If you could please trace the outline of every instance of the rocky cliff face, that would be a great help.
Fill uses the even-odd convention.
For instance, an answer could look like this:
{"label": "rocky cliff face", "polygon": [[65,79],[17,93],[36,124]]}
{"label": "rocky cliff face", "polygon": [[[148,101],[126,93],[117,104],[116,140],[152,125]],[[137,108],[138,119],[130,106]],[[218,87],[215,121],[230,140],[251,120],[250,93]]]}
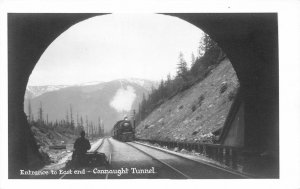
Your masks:
{"label": "rocky cliff face", "polygon": [[152,112],[149,116],[138,125],[136,129],[137,138],[163,140],[182,141],[197,142],[195,141],[208,142],[212,142],[213,138],[213,132],[223,127],[224,123],[237,91],[239,84],[236,74],[229,60],[226,58],[215,68],[211,72],[205,79],[186,90],[169,99]]}

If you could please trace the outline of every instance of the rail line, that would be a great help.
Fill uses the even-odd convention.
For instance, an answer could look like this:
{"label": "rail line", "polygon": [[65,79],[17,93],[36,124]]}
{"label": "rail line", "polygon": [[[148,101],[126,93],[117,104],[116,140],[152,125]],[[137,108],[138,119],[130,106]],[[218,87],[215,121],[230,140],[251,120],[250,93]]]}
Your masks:
{"label": "rail line", "polygon": [[[174,156],[178,158],[183,159],[186,161],[191,161],[203,166],[203,165],[207,166],[211,168],[215,168],[221,171],[226,172],[233,175],[244,178],[252,178],[251,176],[233,171],[214,165],[198,160],[187,158],[189,157],[182,156],[173,152],[162,149],[138,142],[131,142],[138,145],[140,145],[157,150],[158,150],[166,154]],[[131,144],[127,143],[129,145],[149,156],[158,161],[169,167],[174,170],[183,175],[184,175],[185,178],[191,178],[191,177],[183,173],[174,167],[154,157],[148,153]]]}
{"label": "rail line", "polygon": [[[106,140],[106,137],[104,137],[101,142],[100,145],[94,150],[90,152],[95,152],[99,150],[103,145],[105,140]],[[67,174],[65,174],[60,177],[59,178],[59,179],[63,179]]]}
{"label": "rail line", "polygon": [[[217,174],[224,174],[230,177],[237,178],[253,178],[251,176],[224,168],[220,166],[211,164],[200,160],[190,158],[172,151],[167,150],[156,147],[138,142],[135,141],[127,143],[125,142],[123,143],[135,149],[145,155],[149,157],[165,167],[171,170],[179,176],[185,179],[189,179],[196,178],[198,173],[194,172],[190,174],[188,170],[178,164],[176,164],[182,160],[182,163],[186,163],[190,166],[196,166],[200,168],[203,167],[204,170],[216,171]],[[99,145],[93,150],[91,152],[99,151],[102,147],[106,139],[111,149],[112,145],[109,138],[105,137],[101,141]],[[170,157],[172,156],[177,158],[170,160],[169,162],[161,159],[160,156],[164,157],[163,153],[164,154]],[[158,156],[152,155],[151,150],[157,150]],[[110,152],[109,157],[109,166],[112,160],[112,155]],[[60,175],[59,179],[63,179],[69,174],[65,174],[61,176]],[[105,179],[108,179],[109,175],[108,172],[105,176]],[[201,168],[200,171],[201,176]]]}
{"label": "rail line", "polygon": [[[107,140],[108,144],[112,151],[112,145],[110,139],[112,137],[108,137]],[[111,165],[112,157],[112,153],[109,153],[109,165]],[[106,179],[108,179],[109,175],[109,173],[106,173],[105,178]]]}
{"label": "rail line", "polygon": [[103,145],[106,138],[107,137],[104,137],[101,142],[99,146],[94,150],[94,152],[99,150]]}
{"label": "rail line", "polygon": [[191,179],[191,177],[185,174],[179,170],[167,163],[159,159],[144,151],[133,145],[129,143],[125,143],[128,145],[134,148],[144,154],[159,162],[160,163],[176,172],[176,173],[181,175],[182,176],[186,179]]}

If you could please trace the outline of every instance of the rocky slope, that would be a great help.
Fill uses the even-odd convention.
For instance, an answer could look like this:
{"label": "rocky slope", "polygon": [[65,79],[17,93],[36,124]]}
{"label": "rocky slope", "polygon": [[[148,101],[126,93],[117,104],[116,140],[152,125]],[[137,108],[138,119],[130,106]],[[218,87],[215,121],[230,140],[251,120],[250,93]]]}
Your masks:
{"label": "rocky slope", "polygon": [[226,58],[215,68],[211,72],[205,79],[186,90],[169,99],[152,112],[149,116],[138,125],[136,131],[137,138],[163,140],[182,141],[197,142],[195,141],[212,142],[213,132],[223,127],[226,118],[238,88],[239,84],[236,74],[229,60]]}
{"label": "rocky slope", "polygon": [[[73,144],[77,136],[73,135],[73,133],[67,132],[61,133],[63,132],[58,132],[55,130],[51,128],[43,126],[39,126],[35,124],[34,124],[32,125],[31,126],[31,130],[33,134],[38,146],[39,146],[39,151],[45,164],[49,164],[50,163],[59,161],[60,159],[66,155],[67,151],[71,151],[73,148]],[[66,145],[67,148],[65,149],[60,150],[50,149],[49,146],[55,146],[57,145]]]}

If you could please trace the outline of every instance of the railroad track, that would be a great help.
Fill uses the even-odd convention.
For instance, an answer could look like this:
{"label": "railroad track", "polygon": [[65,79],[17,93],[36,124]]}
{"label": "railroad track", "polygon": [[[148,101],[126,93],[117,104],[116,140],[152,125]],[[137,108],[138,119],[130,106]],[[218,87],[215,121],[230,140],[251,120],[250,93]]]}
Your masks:
{"label": "railroad track", "polygon": [[[226,169],[222,167],[198,160],[188,158],[175,152],[152,146],[138,142],[131,142],[127,143],[123,143],[149,157],[167,169],[163,170],[171,170],[176,177],[184,179],[205,178],[252,178],[252,177],[241,173]],[[113,148],[113,144],[111,142],[109,138],[103,138],[99,145],[92,151],[99,151],[102,147],[106,140],[109,146],[109,150]],[[59,178],[64,180],[67,175],[68,174],[64,174]],[[107,173],[104,178],[108,180],[109,173]],[[109,159],[110,163],[112,158],[110,152]]]}
{"label": "railroad track", "polygon": [[210,164],[205,162],[192,159],[188,158],[167,150],[137,142],[130,142],[132,143],[127,143],[127,144],[141,152],[146,155],[159,162],[179,174],[184,178],[189,179],[193,178],[194,177],[190,175],[187,173],[183,173],[186,172],[179,169],[181,168],[175,168],[177,167],[173,166],[165,161],[162,160],[156,157],[155,157],[144,150],[136,146],[140,145],[144,147],[152,149],[157,150],[164,153],[165,154],[170,156],[174,156],[179,159],[183,161],[188,161],[193,162],[196,164],[206,167],[210,169],[212,168],[215,170],[225,173],[229,175],[232,175],[233,178],[252,178],[248,175],[247,175],[237,172],[220,167],[219,166]]}
{"label": "railroad track", "polygon": [[[99,149],[103,146],[104,142],[106,139],[106,137],[104,137],[101,141],[100,145],[94,150],[89,152],[95,152],[99,151]],[[60,176],[59,179],[64,179],[67,175],[68,174],[64,174]],[[110,158],[109,161],[111,161]]]}
{"label": "railroad track", "polygon": [[170,169],[174,171],[178,174],[182,176],[183,178],[187,179],[191,179],[191,177],[182,172],[173,166],[172,166],[169,164],[159,159],[148,153],[133,145],[129,143],[125,143],[128,145],[134,148],[144,154],[150,157],[156,161],[162,164]]}
{"label": "railroad track", "polygon": [[91,152],[96,152],[97,151],[103,146],[104,142],[106,139],[106,137],[104,137],[101,142],[99,146],[93,151]]}

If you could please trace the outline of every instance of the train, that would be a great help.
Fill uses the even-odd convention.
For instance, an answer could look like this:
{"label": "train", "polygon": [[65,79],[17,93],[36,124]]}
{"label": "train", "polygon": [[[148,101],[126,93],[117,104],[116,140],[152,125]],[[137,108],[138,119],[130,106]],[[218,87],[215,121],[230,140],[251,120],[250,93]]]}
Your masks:
{"label": "train", "polygon": [[121,121],[117,121],[113,128],[112,135],[113,138],[120,141],[124,142],[128,142],[133,141],[135,137],[134,136],[134,128],[132,123],[128,120],[119,120]]}

